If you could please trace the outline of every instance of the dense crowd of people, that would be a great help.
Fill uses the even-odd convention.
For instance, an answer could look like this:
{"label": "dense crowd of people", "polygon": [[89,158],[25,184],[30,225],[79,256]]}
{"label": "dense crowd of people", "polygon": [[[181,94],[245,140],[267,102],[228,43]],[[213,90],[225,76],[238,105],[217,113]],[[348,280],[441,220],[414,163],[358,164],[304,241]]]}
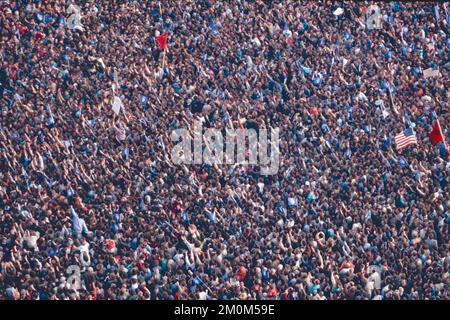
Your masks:
{"label": "dense crowd of people", "polygon": [[[69,1],[13,0],[0,2],[0,122],[0,300],[131,299],[286,299],[333,300],[428,299],[445,300],[449,298],[449,170],[447,146],[431,144],[427,136],[438,119],[445,134],[448,118],[449,22],[449,12],[443,2],[379,2],[381,28],[368,28],[370,2],[234,0],[222,1],[188,1],[76,0],[80,12],[68,9]],[[203,121],[205,128],[280,128],[280,166],[277,175],[261,175],[258,166],[193,164],[175,165],[171,160],[172,130],[191,127],[196,119]],[[413,127],[418,143],[400,150],[395,146],[394,135]],[[439,75],[425,78],[423,70],[439,68]],[[156,38],[167,33],[167,46],[163,50]],[[117,97],[124,104],[118,113],[111,107]]]}

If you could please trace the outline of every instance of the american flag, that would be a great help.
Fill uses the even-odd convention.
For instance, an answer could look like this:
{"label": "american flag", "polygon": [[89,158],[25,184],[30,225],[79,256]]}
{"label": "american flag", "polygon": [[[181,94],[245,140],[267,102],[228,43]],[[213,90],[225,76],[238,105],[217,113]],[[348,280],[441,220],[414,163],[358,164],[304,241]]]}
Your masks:
{"label": "american flag", "polygon": [[399,134],[395,136],[395,142],[397,146],[397,149],[400,150],[412,144],[417,144],[417,140],[416,136],[414,132],[410,127]]}

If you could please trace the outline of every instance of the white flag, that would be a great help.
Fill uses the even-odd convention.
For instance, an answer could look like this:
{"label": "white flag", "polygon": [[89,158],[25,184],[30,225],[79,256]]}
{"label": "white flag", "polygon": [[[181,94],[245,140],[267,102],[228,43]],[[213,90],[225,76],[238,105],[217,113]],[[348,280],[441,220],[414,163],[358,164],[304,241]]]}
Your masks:
{"label": "white flag", "polygon": [[119,115],[120,111],[123,106],[123,104],[121,100],[118,96],[115,96],[114,99],[112,107],[112,110],[116,113],[114,114]]}

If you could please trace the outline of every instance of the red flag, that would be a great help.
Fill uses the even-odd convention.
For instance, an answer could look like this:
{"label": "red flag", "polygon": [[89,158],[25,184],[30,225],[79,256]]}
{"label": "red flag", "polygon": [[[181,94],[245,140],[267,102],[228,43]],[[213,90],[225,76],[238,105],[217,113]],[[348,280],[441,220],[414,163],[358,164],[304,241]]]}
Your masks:
{"label": "red flag", "polygon": [[158,42],[160,51],[165,49],[167,44],[168,34],[166,33],[163,34],[156,37],[156,41]]}
{"label": "red flag", "polygon": [[440,121],[436,121],[433,127],[433,130],[430,132],[429,137],[429,138],[433,144],[438,144],[442,142],[443,142],[444,138],[439,122]]}

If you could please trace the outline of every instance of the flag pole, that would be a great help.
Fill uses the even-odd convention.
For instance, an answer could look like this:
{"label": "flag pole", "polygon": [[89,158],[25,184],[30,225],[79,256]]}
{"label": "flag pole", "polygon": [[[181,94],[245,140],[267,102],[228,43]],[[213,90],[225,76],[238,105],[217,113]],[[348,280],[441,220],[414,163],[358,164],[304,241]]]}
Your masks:
{"label": "flag pole", "polygon": [[[166,55],[166,51],[167,43],[164,48],[163,57],[163,61],[162,66],[163,70],[165,66]],[[163,18],[161,2],[160,1],[158,2],[160,15],[160,20],[163,20]]]}
{"label": "flag pole", "polygon": [[388,90],[391,104],[394,111],[397,116],[398,114],[398,112],[394,104],[392,93],[390,87]]}
{"label": "flag pole", "polygon": [[163,60],[162,67],[164,70],[166,59],[166,54],[167,44],[164,49],[163,56]]}

